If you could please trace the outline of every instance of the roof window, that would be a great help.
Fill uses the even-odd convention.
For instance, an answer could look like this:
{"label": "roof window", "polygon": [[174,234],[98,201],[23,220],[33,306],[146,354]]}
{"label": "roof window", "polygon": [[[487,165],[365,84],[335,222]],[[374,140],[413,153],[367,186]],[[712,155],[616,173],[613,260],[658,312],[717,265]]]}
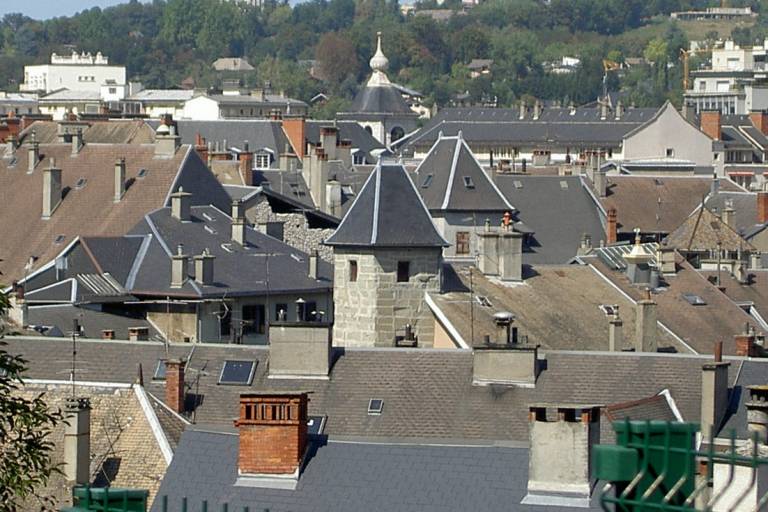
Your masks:
{"label": "roof window", "polygon": [[251,385],[256,367],[256,362],[251,360],[226,360],[222,369],[218,380],[218,384],[225,385]]}
{"label": "roof window", "polygon": [[566,180],[562,180],[561,179],[560,184],[561,189],[568,189],[568,183]]}
{"label": "roof window", "polygon": [[471,177],[469,176],[464,176],[463,179],[465,187],[469,189],[474,189],[475,187],[474,183]]}
{"label": "roof window", "polygon": [[166,359],[159,359],[156,364],[152,379],[155,380],[166,380]]}
{"label": "roof window", "polygon": [[431,184],[433,180],[433,174],[427,174],[421,186],[421,188],[428,188]]}
{"label": "roof window", "polygon": [[138,178],[142,179],[146,177],[149,171],[145,168],[141,168],[143,169],[140,169],[137,175]]}
{"label": "roof window", "polygon": [[87,183],[87,179],[83,177],[82,177],[78,179],[74,187],[79,190],[83,188],[84,188]]}
{"label": "roof window", "polygon": [[65,239],[66,238],[65,235],[61,234],[60,234],[58,235],[57,235],[54,241],[55,244],[61,244]]}
{"label": "roof window", "polygon": [[383,408],[383,403],[384,403],[383,399],[370,399],[367,411],[369,415],[381,415]]}
{"label": "roof window", "polygon": [[515,188],[518,189],[522,189],[523,187],[523,183],[519,180],[514,180],[513,183]]}
{"label": "roof window", "polygon": [[683,299],[687,301],[690,304],[694,306],[702,306],[708,303],[700,296],[694,294],[686,293],[682,294]]}

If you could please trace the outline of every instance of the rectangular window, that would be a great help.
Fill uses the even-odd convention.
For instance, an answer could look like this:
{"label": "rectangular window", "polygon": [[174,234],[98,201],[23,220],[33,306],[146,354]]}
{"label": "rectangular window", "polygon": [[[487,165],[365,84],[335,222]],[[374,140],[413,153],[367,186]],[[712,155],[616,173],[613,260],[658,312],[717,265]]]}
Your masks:
{"label": "rectangular window", "polygon": [[465,255],[469,254],[470,250],[469,243],[469,232],[461,231],[456,233],[456,255]]}
{"label": "rectangular window", "polygon": [[307,301],[305,309],[305,314],[303,320],[308,322],[313,321],[317,321],[319,315],[317,311],[317,303],[313,301]]}
{"label": "rectangular window", "polygon": [[243,306],[242,311],[242,335],[257,334],[265,334],[265,307],[261,304],[256,305],[251,305]]}
{"label": "rectangular window", "polygon": [[397,261],[397,282],[408,282],[410,277],[409,272],[409,261]]}
{"label": "rectangular window", "polygon": [[666,157],[670,158],[674,157],[674,149],[672,148],[666,148]]}
{"label": "rectangular window", "polygon": [[352,282],[356,282],[358,278],[358,264],[356,260],[351,260],[349,263],[349,281]]}
{"label": "rectangular window", "polygon": [[270,167],[270,155],[267,153],[257,153],[255,156],[255,164],[256,168],[262,169],[266,169]]}
{"label": "rectangular window", "polygon": [[276,303],[275,306],[275,321],[286,321],[287,319],[288,305],[284,303]]}
{"label": "rectangular window", "polygon": [[107,90],[109,90],[109,94],[116,94],[116,88],[111,87]]}
{"label": "rectangular window", "polygon": [[266,233],[270,236],[281,241],[285,240],[284,239],[284,222],[266,222]]}
{"label": "rectangular window", "polygon": [[231,311],[229,307],[223,304],[222,304],[219,310],[218,316],[219,320],[220,334],[222,338],[226,336],[227,337],[231,335],[231,319],[232,321]]}

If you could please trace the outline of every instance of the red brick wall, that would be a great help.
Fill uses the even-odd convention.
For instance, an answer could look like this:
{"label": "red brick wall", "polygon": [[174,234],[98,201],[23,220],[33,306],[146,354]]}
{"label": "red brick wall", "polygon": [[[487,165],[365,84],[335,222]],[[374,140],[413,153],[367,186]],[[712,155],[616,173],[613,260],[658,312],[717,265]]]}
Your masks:
{"label": "red brick wall", "polygon": [[306,130],[305,119],[302,117],[296,117],[292,118],[285,118],[282,122],[283,129],[296,152],[299,159],[303,158],[305,156],[306,138]]}
{"label": "red brick wall", "polygon": [[761,131],[764,134],[768,134],[768,114],[764,112],[750,112],[749,117],[754,127]]}
{"label": "red brick wall", "polygon": [[610,208],[607,213],[606,234],[606,244],[613,244],[617,242],[617,210],[614,208]]}
{"label": "red brick wall", "polygon": [[757,356],[757,351],[754,337],[749,334],[743,334],[735,336],[736,354],[738,356],[753,357]]}
{"label": "red brick wall", "polygon": [[757,209],[758,223],[764,223],[768,222],[768,192],[762,191],[757,193]]}
{"label": "red brick wall", "polygon": [[720,140],[721,136],[721,113],[718,111],[702,111],[700,119],[701,130],[711,138],[715,140]]}
{"label": "red brick wall", "polygon": [[166,371],[165,402],[171,409],[178,413],[184,413],[184,399],[185,395],[184,386],[184,362],[179,360],[166,360]]}
{"label": "red brick wall", "polygon": [[299,425],[294,426],[280,425],[273,426],[267,425],[244,425],[240,427],[240,434],[239,469],[243,473],[292,474],[299,466],[306,446],[306,424],[303,424],[303,428]]}

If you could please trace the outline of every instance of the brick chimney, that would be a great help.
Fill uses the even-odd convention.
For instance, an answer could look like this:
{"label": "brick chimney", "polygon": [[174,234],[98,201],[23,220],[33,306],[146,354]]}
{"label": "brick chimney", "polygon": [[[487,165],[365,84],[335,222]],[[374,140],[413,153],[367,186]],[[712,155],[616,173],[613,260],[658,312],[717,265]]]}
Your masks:
{"label": "brick chimney", "polygon": [[43,170],[43,194],[42,219],[49,219],[60,204],[62,199],[62,173],[61,169],[56,167],[55,159],[51,157],[49,167]]}
{"label": "brick chimney", "polygon": [[563,406],[555,404],[532,404],[529,408],[529,429],[530,449],[527,494],[521,503],[535,505],[552,505],[554,498],[562,506],[589,507],[591,490],[593,486],[591,471],[591,448],[600,441],[600,406]]}
{"label": "brick chimney", "polygon": [[165,361],[166,372],[165,383],[165,403],[175,412],[181,414],[185,411],[184,402],[185,404],[185,361],[178,359],[169,359]]}
{"label": "brick chimney", "polygon": [[239,171],[244,183],[249,186],[254,184],[253,172],[254,160],[254,154],[250,150],[247,140],[244,144],[243,151],[240,152],[239,157]]}
{"label": "brick chimney", "polygon": [[761,111],[751,111],[749,115],[750,120],[753,126],[760,131],[763,135],[768,135],[768,113]]}
{"label": "brick chimney", "polygon": [[717,342],[715,349],[715,357],[713,362],[704,364],[702,368],[701,417],[701,425],[702,439],[707,442],[711,432],[717,434],[727,410],[729,401],[728,386],[728,368],[731,364],[722,362],[722,342]]}
{"label": "brick chimney", "polygon": [[759,191],[756,196],[757,202],[757,223],[762,224],[768,222],[768,191]]}
{"label": "brick chimney", "polygon": [[715,111],[702,111],[700,115],[700,129],[707,135],[714,140],[721,140],[721,114],[719,110]]}
{"label": "brick chimney", "polygon": [[63,470],[67,483],[74,485],[86,485],[90,483],[90,413],[91,409],[90,402],[87,398],[73,398],[66,401],[64,414],[65,418],[64,449],[64,459]]}
{"label": "brick chimney", "polygon": [[756,338],[754,329],[747,322],[744,328],[744,332],[734,336],[734,338],[736,349],[736,355],[747,357],[758,357],[758,347],[756,343]]}
{"label": "brick chimney", "polygon": [[645,296],[642,300],[637,301],[636,307],[635,336],[635,352],[657,352],[657,334],[656,303],[652,299],[649,291],[646,289]]}
{"label": "brick chimney", "polygon": [[203,162],[208,163],[208,152],[209,154],[208,145],[204,137],[198,132],[195,138],[195,150],[198,154]]}
{"label": "brick chimney", "polygon": [[120,202],[126,190],[126,181],[125,177],[126,173],[126,167],[125,158],[116,159],[114,170],[114,202],[116,203]]}
{"label": "brick chimney", "polygon": [[606,244],[615,244],[617,241],[617,211],[615,207],[610,207],[607,212],[606,231]]}
{"label": "brick chimney", "polygon": [[192,194],[184,191],[183,187],[179,187],[178,190],[170,195],[171,201],[171,213],[174,218],[183,222],[187,222],[191,220],[191,212],[190,207]]}
{"label": "brick chimney", "polygon": [[283,130],[294,148],[299,159],[303,159],[306,151],[306,122],[304,116],[286,116],[282,121]]}
{"label": "brick chimney", "polygon": [[215,256],[211,255],[209,250],[206,248],[202,254],[194,256],[195,280],[198,284],[209,286],[213,284],[214,280],[214,264]]}
{"label": "brick chimney", "polygon": [[307,413],[308,397],[306,393],[260,393],[240,395],[240,409],[239,418],[233,423],[239,430],[239,443],[238,472],[241,478],[251,476],[256,477],[283,476],[298,479],[300,467],[307,447]]}

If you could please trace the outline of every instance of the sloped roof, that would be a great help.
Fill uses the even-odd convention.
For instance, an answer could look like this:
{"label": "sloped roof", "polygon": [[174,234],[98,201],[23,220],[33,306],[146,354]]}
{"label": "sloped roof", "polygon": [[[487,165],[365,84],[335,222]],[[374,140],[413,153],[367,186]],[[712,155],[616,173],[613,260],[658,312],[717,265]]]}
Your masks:
{"label": "sloped roof", "polygon": [[733,192],[719,191],[718,193],[708,196],[705,204],[707,208],[717,212],[721,212],[726,208],[726,203],[730,203],[733,209],[733,226],[736,231],[745,238],[749,237],[766,225],[757,223],[757,194],[752,192]]}
{"label": "sloped roof", "polygon": [[219,58],[212,64],[213,68],[218,71],[251,71],[255,69],[245,58],[233,57],[228,58]]}
{"label": "sloped roof", "polygon": [[337,229],[324,243],[331,245],[390,247],[443,247],[449,245],[437,231],[427,209],[402,165],[379,161]]}
{"label": "sloped roof", "polygon": [[136,327],[147,327],[149,334],[149,339],[162,339],[161,335],[150,322],[144,318],[130,315],[126,313],[120,314],[66,304],[52,306],[48,305],[39,307],[33,306],[29,307],[29,326],[44,326],[54,328],[54,332],[46,332],[40,334],[63,336],[71,339],[69,335],[72,329],[72,322],[75,317],[79,321],[82,336],[92,338],[101,338],[103,330],[114,330],[116,339],[129,339],[129,329]]}
{"label": "sloped roof", "polygon": [[82,135],[85,143],[116,144],[145,144],[154,142],[154,130],[142,120],[109,120],[79,121],[72,123],[38,120],[31,124],[20,133],[20,139],[23,144],[34,130],[36,139],[40,144],[53,144],[58,143],[58,133],[60,124],[70,124],[83,127]]}
{"label": "sloped roof", "polygon": [[438,140],[417,168],[417,187],[429,211],[510,211],[514,209],[482,168],[461,136],[453,137],[443,137]]}
{"label": "sloped roof", "polygon": [[664,245],[682,251],[689,251],[700,252],[716,250],[720,247],[724,250],[734,252],[742,250],[755,250],[754,246],[739,235],[734,229],[729,226],[718,216],[713,213],[707,208],[699,208],[693,213],[674,231],[663,241]]}
{"label": "sloped roof", "polygon": [[[41,160],[31,174],[27,172],[28,151],[25,145],[17,149],[13,158],[0,158],[0,188],[3,192],[3,199],[0,203],[0,218],[14,220],[0,224],[0,271],[7,282],[25,276],[24,268],[30,257],[37,258],[32,270],[50,261],[78,236],[120,236],[128,232],[147,212],[165,205],[169,194],[180,186],[194,194],[192,204],[214,204],[228,210],[230,203],[228,196],[189,145],[180,147],[172,158],[155,158],[155,145],[135,144],[85,144],[77,156],[71,156],[71,144],[40,144]],[[49,167],[53,157],[62,172],[62,185],[65,196],[49,220],[42,219],[43,169]],[[119,202],[114,202],[114,165],[117,158],[125,158],[127,191]],[[82,187],[75,186],[82,179]]]}
{"label": "sloped roof", "polygon": [[320,145],[320,127],[335,125],[339,131],[339,139],[348,140],[352,142],[352,148],[360,150],[364,152],[366,156],[366,162],[372,164],[376,162],[376,158],[371,154],[375,150],[384,150],[386,147],[377,140],[356,121],[348,121],[340,120],[336,121],[306,120],[306,126],[305,139],[310,143],[314,145]]}
{"label": "sloped roof", "polygon": [[417,116],[410,108],[402,96],[399,90],[390,84],[373,86],[366,85],[359,91],[347,113],[388,114],[408,115]]}

